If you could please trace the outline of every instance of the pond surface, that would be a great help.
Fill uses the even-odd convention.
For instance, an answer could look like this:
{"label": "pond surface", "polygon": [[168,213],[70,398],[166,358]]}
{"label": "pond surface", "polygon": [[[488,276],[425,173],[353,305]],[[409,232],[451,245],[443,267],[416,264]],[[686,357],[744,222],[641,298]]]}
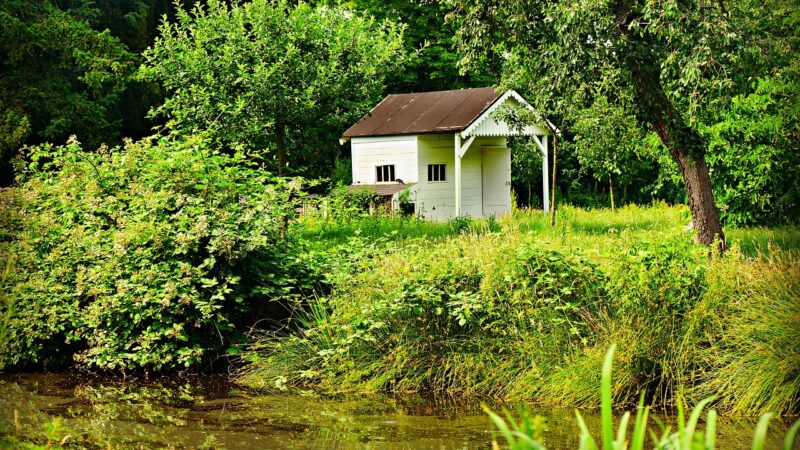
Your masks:
{"label": "pond surface", "polygon": [[[147,382],[83,377],[72,374],[0,374],[0,433],[14,434],[29,439],[42,441],[44,424],[56,417],[62,418],[58,438],[70,434],[69,442],[84,447],[142,448],[311,449],[490,449],[494,428],[477,403],[449,401],[413,396],[389,396],[377,395],[340,398],[321,398],[312,394],[259,395],[241,390],[222,377],[193,377],[162,379]],[[532,408],[533,412],[547,418],[547,429],[544,433],[544,443],[550,450],[578,448],[577,430],[573,410]],[[722,419],[719,425],[718,449],[749,449],[755,421],[751,419]],[[787,428],[784,423],[772,421],[772,438],[767,448],[779,448],[779,438]],[[599,426],[599,416],[586,411],[587,423],[596,431]]]}

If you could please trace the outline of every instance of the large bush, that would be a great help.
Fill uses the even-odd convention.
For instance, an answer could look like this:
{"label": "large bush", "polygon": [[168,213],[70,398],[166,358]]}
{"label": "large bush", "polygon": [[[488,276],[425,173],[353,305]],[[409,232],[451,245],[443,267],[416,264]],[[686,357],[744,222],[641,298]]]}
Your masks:
{"label": "large bush", "polygon": [[461,394],[500,394],[517,374],[519,367],[511,374],[498,368],[506,364],[515,368],[534,351],[533,361],[556,365],[591,340],[589,323],[600,308],[604,290],[598,268],[577,253],[568,254],[548,249],[527,238],[521,244],[498,234],[469,234],[433,247],[421,242],[407,244],[401,248],[372,246],[361,258],[370,260],[361,269],[334,281],[334,290],[329,298],[312,303],[311,311],[299,318],[303,328],[299,335],[268,338],[255,346],[254,363],[247,371],[246,382],[252,386],[265,387],[284,384],[317,385],[334,391],[386,389],[396,391],[429,389]]}
{"label": "large bush", "polygon": [[210,153],[199,140],[179,143],[153,139],[127,143],[122,150],[86,152],[74,141],[63,147],[46,145],[29,150],[32,163],[23,171],[16,186],[0,192],[0,250],[4,259],[13,259],[15,270],[1,281],[8,300],[0,307],[0,317],[6,317],[6,339],[0,345],[0,367],[27,366],[50,367],[75,361],[84,366],[120,370],[140,368],[164,369],[192,365],[229,346],[237,337],[236,329],[255,320],[247,315],[265,306],[266,300],[284,297],[302,285],[304,270],[285,231],[292,210],[290,185],[275,180],[267,173],[235,164],[227,157]]}

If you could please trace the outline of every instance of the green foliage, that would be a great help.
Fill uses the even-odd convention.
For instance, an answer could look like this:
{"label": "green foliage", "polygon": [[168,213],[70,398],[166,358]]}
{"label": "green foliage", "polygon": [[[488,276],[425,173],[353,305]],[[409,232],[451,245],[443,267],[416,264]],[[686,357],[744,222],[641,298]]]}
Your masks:
{"label": "green foliage", "polygon": [[[608,351],[603,365],[600,391],[601,403],[601,424],[602,444],[599,448],[579,411],[575,411],[580,433],[580,450],[625,450],[642,450],[646,448],[646,438],[649,431],[653,449],[659,450],[714,450],[716,438],[716,410],[709,410],[705,422],[705,431],[700,430],[698,426],[704,409],[713,399],[709,398],[700,401],[694,408],[687,420],[685,416],[682,402],[678,402],[677,430],[673,431],[659,422],[662,429],[660,436],[648,428],[649,408],[644,406],[644,395],[639,403],[631,433],[627,432],[631,413],[627,412],[622,416],[615,433],[612,406],[612,360],[615,347],[613,344]],[[511,450],[545,450],[544,446],[539,443],[542,417],[531,417],[525,410],[521,410],[517,421],[507,412],[505,420],[487,408],[483,408],[502,434]],[[762,416],[754,432],[752,449],[764,449],[768,424],[772,415],[768,413]],[[793,448],[800,425],[799,420],[788,430],[782,449],[789,450]]]}
{"label": "green foliage", "polygon": [[[542,167],[542,155],[541,151],[536,143],[529,140],[516,139],[512,138],[509,143],[511,150],[512,162],[512,181],[516,189],[520,193],[514,192],[517,198],[524,199],[524,205],[533,208],[539,208],[541,204],[540,198],[541,190],[538,185],[541,183]],[[516,207],[519,201],[512,201],[512,207]]]}
{"label": "green foliage", "polygon": [[88,22],[95,12],[87,3],[77,1],[74,7],[61,10],[49,0],[9,0],[0,5],[0,80],[0,151],[0,168],[4,173],[2,183],[7,184],[8,162],[23,142],[65,141],[68,136],[75,134],[93,147],[117,138],[120,127],[118,109],[120,96],[126,87],[134,67],[135,58],[119,40],[106,31],[96,31]]}
{"label": "green foliage", "polygon": [[229,152],[257,161],[280,174],[285,170],[318,176],[327,175],[339,149],[338,139],[342,131],[372,107],[383,90],[384,78],[403,62],[402,26],[378,21],[346,9],[261,0],[229,6],[225,1],[211,0],[207,5],[195,7],[191,13],[179,11],[176,22],[162,24],[160,38],[144,54],[147,63],[141,68],[141,77],[161,84],[168,94],[164,104],[153,110],[153,115],[167,118],[167,128],[185,137],[200,132],[207,133],[215,144]]}
{"label": "green foliage", "polygon": [[371,188],[368,187],[351,190],[348,186],[341,186],[332,190],[328,196],[319,202],[320,207],[323,209],[322,213],[326,215],[325,220],[330,222],[339,224],[369,216],[370,212],[381,204],[381,197]]}
{"label": "green foliage", "polygon": [[21,440],[14,436],[0,436],[0,446],[5,449],[14,450],[57,450],[67,448],[65,444],[69,443],[71,436],[66,430],[62,424],[62,418],[58,417],[44,423],[41,434],[43,439],[44,444],[39,444],[25,440]]}
{"label": "green foliage", "polygon": [[754,88],[751,93],[734,97],[730,105],[719,112],[715,122],[701,129],[709,142],[710,153],[708,159],[722,217],[727,224],[737,226],[788,221],[799,223],[800,215],[800,156],[796,148],[800,132],[800,79],[761,78],[754,82]]}
{"label": "green foliage", "polygon": [[[296,316],[296,331],[257,340],[247,355],[252,364],[244,369],[241,381],[250,386],[267,389],[301,387],[327,392],[376,391],[429,391],[452,395],[496,396],[537,401],[548,404],[592,407],[598,404],[596,390],[607,344],[618,341],[623,351],[612,397],[619,404],[635,405],[642,390],[648,402],[664,407],[676,406],[679,392],[696,401],[710,395],[717,396],[720,409],[750,414],[763,412],[765,405],[779,414],[798,411],[798,387],[793,369],[797,335],[790,327],[796,315],[791,293],[797,290],[796,250],[780,250],[766,233],[737,230],[730,239],[734,248],[725,259],[709,258],[707,250],[692,243],[691,234],[683,230],[688,218],[688,210],[657,205],[646,208],[629,206],[616,210],[586,211],[569,207],[561,207],[556,229],[542,213],[523,212],[496,222],[499,230],[485,234],[491,223],[472,226],[467,233],[457,233],[448,225],[375,217],[355,221],[352,228],[322,229],[317,222],[301,222],[299,232],[323,250],[335,242],[349,250],[346,270],[328,269],[331,292],[310,301],[311,311]],[[758,240],[769,252],[746,258],[735,249],[745,237]],[[786,273],[767,278],[762,284],[744,273]],[[338,233],[359,232],[357,240],[344,241]],[[749,386],[744,379],[759,380]]]}
{"label": "green foliage", "polygon": [[[0,293],[0,312],[3,312],[0,316],[0,345],[5,345],[8,341],[8,328],[15,312],[15,308],[12,297],[3,289]],[[5,261],[5,264],[0,273],[0,286],[5,286],[7,282],[10,278],[14,269],[14,259],[9,255],[4,252],[0,253]]]}
{"label": "green foliage", "polygon": [[344,186],[348,186],[353,183],[352,176],[352,162],[351,158],[336,158],[334,162],[333,169],[330,176],[331,184],[334,188]]}
{"label": "green foliage", "polygon": [[[289,297],[294,288],[302,288],[308,268],[295,254],[292,240],[286,235],[286,221],[293,214],[290,185],[275,181],[268,173],[239,165],[227,157],[210,152],[201,141],[174,142],[154,139],[126,143],[125,148],[87,153],[75,140],[64,147],[46,145],[29,149],[31,163],[23,170],[20,185],[2,191],[2,253],[14,257],[16,269],[2,282],[2,292],[7,292],[14,306],[0,354],[0,365],[7,367],[54,367],[74,361],[83,366],[125,370],[141,368],[163,369],[191,366],[234,343],[249,313],[263,309],[265,301]],[[1,305],[3,314],[9,314],[8,304]]]}
{"label": "green foliage", "polygon": [[[642,142],[644,134],[633,116],[629,114],[625,108],[609,101],[605,95],[599,95],[588,108],[575,112],[574,124],[569,129],[576,134],[572,146],[582,170],[589,171],[595,180],[609,185],[610,205],[614,206],[614,189],[617,189],[617,203],[622,188],[631,185],[635,180],[644,185],[642,174],[647,173],[653,164],[653,159]],[[618,100],[627,103],[631,100]]]}
{"label": "green foliage", "polygon": [[471,219],[468,215],[459,215],[461,216],[454,217],[449,220],[448,223],[450,227],[456,234],[460,234],[468,231]]}
{"label": "green foliage", "polygon": [[457,64],[459,55],[454,47],[453,37],[456,31],[456,25],[445,18],[452,8],[449,3],[428,1],[412,2],[404,0],[323,0],[318,2],[324,4],[340,4],[365,13],[378,19],[406,25],[404,36],[404,46],[409,59],[405,66],[387,74],[387,84],[392,87],[390,93],[422,92],[493,85],[496,81],[496,77],[488,66],[468,73],[461,73]]}

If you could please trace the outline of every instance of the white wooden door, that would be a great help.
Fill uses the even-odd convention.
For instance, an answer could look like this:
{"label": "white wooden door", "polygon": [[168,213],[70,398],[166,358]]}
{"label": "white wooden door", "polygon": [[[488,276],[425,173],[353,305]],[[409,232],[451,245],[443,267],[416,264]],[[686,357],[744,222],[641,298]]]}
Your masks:
{"label": "white wooden door", "polygon": [[510,212],[511,208],[510,202],[511,172],[510,150],[505,147],[482,147],[482,170],[483,216],[495,215],[499,215]]}

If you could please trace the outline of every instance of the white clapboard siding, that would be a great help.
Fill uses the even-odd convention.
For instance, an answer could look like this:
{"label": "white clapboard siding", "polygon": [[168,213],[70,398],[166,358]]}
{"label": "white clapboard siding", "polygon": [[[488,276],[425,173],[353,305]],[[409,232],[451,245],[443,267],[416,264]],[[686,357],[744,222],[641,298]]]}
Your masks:
{"label": "white clapboard siding", "polygon": [[[454,138],[452,134],[422,135],[418,136],[419,158],[418,168],[419,180],[415,187],[417,207],[417,212],[427,219],[440,220],[446,220],[452,218],[455,212],[454,161]],[[481,146],[505,146],[505,138],[477,138],[462,159],[462,213],[474,217],[482,217],[482,203]],[[434,182],[427,182],[427,170],[429,164],[442,164],[446,164],[446,181]]]}
{"label": "white clapboard siding", "polygon": [[376,184],[376,166],[395,164],[395,176],[407,183],[413,183],[418,181],[417,162],[417,136],[413,135],[399,136],[364,137],[353,138],[351,143],[353,184]]}

